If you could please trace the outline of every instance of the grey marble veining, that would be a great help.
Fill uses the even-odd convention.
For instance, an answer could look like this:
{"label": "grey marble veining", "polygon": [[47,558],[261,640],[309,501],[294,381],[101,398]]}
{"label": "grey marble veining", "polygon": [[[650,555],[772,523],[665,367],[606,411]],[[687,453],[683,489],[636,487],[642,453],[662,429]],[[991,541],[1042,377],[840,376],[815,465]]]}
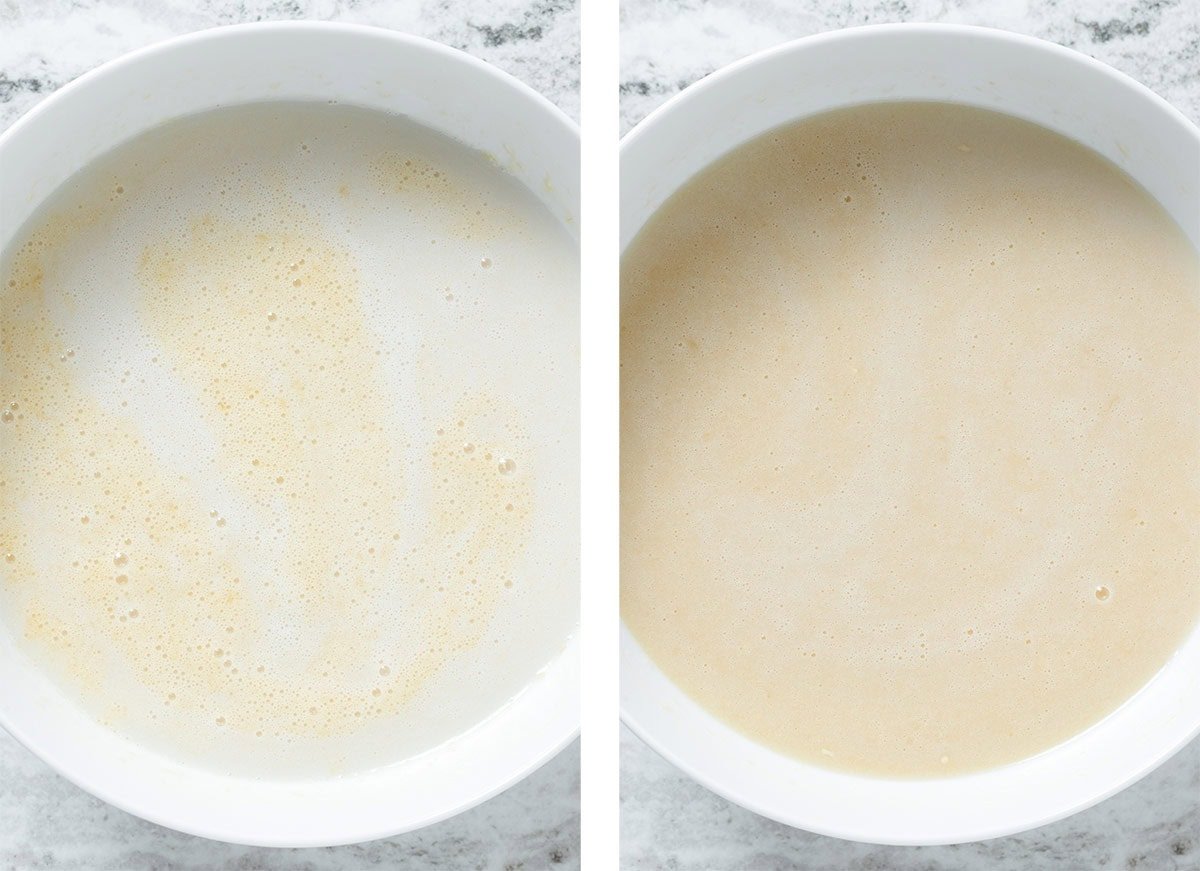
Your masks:
{"label": "grey marble veining", "polygon": [[578,740],[533,775],[491,800],[454,818],[402,836],[345,847],[292,850],[241,847],[189,836],[149,823],[102,802],[62,778],[0,729],[0,868],[9,871],[320,871],[359,871],[366,868],[441,869],[448,871],[534,871],[579,868],[579,747]]}
{"label": "grey marble veining", "polygon": [[1046,39],[1086,53],[1129,75],[1161,95],[1193,120],[1200,119],[1200,3],[1195,0],[713,0],[623,0],[621,14],[621,123],[623,133],[684,87],[734,60],[791,39],[845,27],[890,22],[943,22],[995,27]]}
{"label": "grey marble veining", "polygon": [[[412,834],[356,846],[314,850],[263,850],[222,844],[173,832],[116,810],[65,781],[0,729],[0,869],[62,871],[252,871],[354,871],[370,867],[464,871],[524,871],[579,867],[579,751],[577,742],[523,782],[472,811]],[[0,0],[0,131],[40,100],[87,70],[131,50],[171,36],[218,25],[258,20],[307,18],[371,24],[423,35],[465,50],[500,67],[544,94],[572,117],[578,117],[579,69],[578,9],[572,0],[229,0]]]}
{"label": "grey marble veining", "polygon": [[577,121],[579,114],[580,43],[578,5],[573,0],[241,0],[0,0],[0,130],[5,128],[46,95],[90,69],[127,52],[176,35],[222,25],[265,20],[310,19],[374,25],[420,35],[466,51],[506,71],[541,93]]}
{"label": "grey marble veining", "polygon": [[[623,729],[621,789],[622,867],[628,871],[784,871],[1094,871],[1200,871],[1200,741],[1196,741],[1143,781],[1086,812],[1023,835],[958,847],[892,848],[855,844],[794,830],[759,817],[712,794],[660,758],[630,732]],[[1044,38],[1090,54],[1146,84],[1194,120],[1200,120],[1200,0],[784,0],[623,0],[621,15],[621,121],[623,133],[684,87],[738,58],[794,38],[847,26],[902,21],[933,21],[991,26]]]}
{"label": "grey marble veining", "polygon": [[662,759],[627,729],[622,728],[621,787],[622,871],[1104,871],[1197,871],[1200,867],[1200,741],[1195,741],[1145,779],[1095,807],[1067,819],[1024,834],[972,844],[937,847],[882,847],[848,842],[803,832],[762,818],[713,794]]}

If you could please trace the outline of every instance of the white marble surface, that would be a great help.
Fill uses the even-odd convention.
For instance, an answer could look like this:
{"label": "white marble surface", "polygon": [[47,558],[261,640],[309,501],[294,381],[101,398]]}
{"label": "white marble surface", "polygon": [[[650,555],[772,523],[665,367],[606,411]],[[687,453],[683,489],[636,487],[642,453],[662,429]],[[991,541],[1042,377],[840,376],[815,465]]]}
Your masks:
{"label": "white marble surface", "polygon": [[367,868],[455,871],[536,871],[579,868],[579,745],[577,741],[524,781],[481,805],[447,821],[405,835],[354,846],[295,850],[267,849],[236,846],[185,835],[144,821],[112,807],[65,781],[0,729],[0,868],[9,871],[236,871],[357,871]]}
{"label": "white marble surface", "polygon": [[[577,742],[528,779],[472,811],[416,833],[359,846],[316,850],[261,850],[221,844],[176,833],[118,811],[66,782],[0,729],[0,870],[103,871],[110,869],[154,871],[283,871],[356,871],[366,867],[490,871],[579,868],[579,751]],[[185,0],[0,0],[0,129],[4,129],[38,101],[88,69],[128,51],[174,35],[224,24],[258,20],[308,18],[373,24],[427,36],[473,53],[525,81],[574,117],[579,117],[579,13],[574,0]]]}
{"label": "white marble surface", "polygon": [[[1024,835],[959,847],[891,848],[854,844],[790,829],[749,813],[695,784],[624,729],[621,754],[622,867],[630,871],[783,871],[1089,871],[1103,869],[1151,871],[1200,871],[1200,740],[1195,741],[1148,778],[1087,812]],[[855,25],[901,21],[936,21],[994,26],[1048,39],[1088,53],[1146,84],[1194,120],[1200,120],[1200,0],[776,0],[623,0],[621,16],[621,123],[624,132],[688,84],[745,55],[800,36]]]}
{"label": "white marble surface", "polygon": [[958,23],[996,27],[1053,41],[1093,56],[1141,81],[1194,120],[1200,119],[1200,3],[1195,0],[711,0],[621,0],[621,120],[623,133],[664,101],[698,79],[739,58],[797,37],[851,26],[904,21]]}
{"label": "white marble surface", "polygon": [[1195,741],[1144,780],[1081,814],[1021,835],[972,844],[938,847],[878,847],[818,836],[766,820],[719,797],[688,778],[623,727],[621,754],[621,850],[623,871],[1106,871],[1197,871],[1200,867],[1200,741]]}
{"label": "white marble surface", "polygon": [[526,82],[578,121],[580,61],[579,15],[576,0],[0,0],[0,130],[6,127],[39,100],[82,73],[124,53],[176,35],[221,25],[264,20],[315,19],[381,26],[430,38],[469,52]]}

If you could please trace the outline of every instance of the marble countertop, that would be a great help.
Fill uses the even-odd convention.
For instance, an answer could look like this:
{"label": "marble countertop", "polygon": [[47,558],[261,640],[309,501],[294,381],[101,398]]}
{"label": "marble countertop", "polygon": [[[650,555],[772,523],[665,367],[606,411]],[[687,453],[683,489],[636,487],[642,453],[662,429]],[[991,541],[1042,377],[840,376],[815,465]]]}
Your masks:
{"label": "marble countertop", "polygon": [[1194,120],[1200,120],[1200,3],[1195,0],[836,0],[622,0],[620,47],[621,128],[623,133],[684,87],[734,60],[794,38],[851,26],[895,22],[939,22],[990,26],[1047,39],[1091,55],[1142,82]]}
{"label": "marble countertop", "polygon": [[173,36],[222,25],[267,20],[311,19],[374,25],[420,35],[468,52],[515,76],[551,100],[576,121],[579,117],[580,46],[578,5],[574,0],[0,0],[0,130],[4,129],[45,96],[90,69],[130,51]]}
{"label": "marble countertop", "polygon": [[[99,871],[134,869],[149,871],[283,871],[355,871],[367,867],[490,871],[579,868],[579,751],[577,742],[523,782],[471,811],[410,835],[349,847],[296,851],[236,847],[176,833],[121,812],[68,783],[0,729],[0,870]],[[171,36],[219,25],[256,20],[309,18],[371,24],[419,34],[470,52],[523,80],[577,119],[579,104],[579,12],[573,0],[472,0],[455,3],[419,0],[0,0],[0,131],[43,98],[82,73],[121,54]]]}
{"label": "marble countertop", "polygon": [[[1107,868],[1122,871],[1200,871],[1200,740],[1195,741],[1146,779],[1086,812],[1026,834],[970,845],[928,848],[874,847],[813,835],[766,820],[716,796],[661,759],[628,730],[623,730],[621,753],[622,868],[628,871],[784,871],[1090,871]],[[810,0],[623,0],[621,16],[621,126],[624,133],[662,103],[694,81],[739,58],[790,39],[847,26],[900,21],[934,21],[992,26],[1044,38],[1090,54],[1141,81],[1194,120],[1200,120],[1200,2],[1193,0]]]}
{"label": "marble countertop", "polygon": [[1200,741],[1194,741],[1148,777],[1099,805],[1067,819],[1024,834],[971,844],[937,847],[879,847],[823,837],[772,822],[716,796],[665,761],[623,727],[621,753],[621,850],[623,871],[927,871],[1198,871],[1200,867]]}
{"label": "marble countertop", "polygon": [[358,871],[368,867],[455,871],[536,871],[579,868],[579,745],[578,740],[527,779],[470,811],[407,835],[351,846],[297,850],[242,847],[186,835],[152,824],[112,807],[63,779],[0,729],[0,869],[7,871],[288,871]]}

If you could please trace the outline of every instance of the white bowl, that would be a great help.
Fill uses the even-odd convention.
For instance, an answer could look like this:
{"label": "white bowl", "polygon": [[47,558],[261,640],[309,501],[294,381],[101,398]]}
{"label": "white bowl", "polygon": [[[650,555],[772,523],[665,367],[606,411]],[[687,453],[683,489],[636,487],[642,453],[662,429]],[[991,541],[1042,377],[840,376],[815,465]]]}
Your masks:
{"label": "white bowl", "polygon": [[[101,153],[164,121],[220,106],[271,100],[331,100],[403,115],[497,157],[576,234],[579,203],[579,129],[547,101],[511,77],[466,54],[429,41],[375,28],[311,23],[274,23],[220,28],[172,40],[110,62],[57,92],[20,120],[0,138],[0,248],[4,247],[34,210],[62,182]],[[282,782],[234,778],[190,768],[150,752],[106,730],[73,705],[0,632],[0,725],[64,776],[100,798],[151,821],[190,833],[236,843],[275,846],[313,846],[357,842],[396,834],[443,819],[483,801],[530,773],[575,737],[579,722],[578,640],[573,639],[556,660],[507,706],[468,732],[420,756],[359,775],[330,780]]]}
{"label": "white bowl", "polygon": [[[740,61],[695,84],[647,118],[623,139],[621,155],[621,237],[623,250],[658,207],[696,172],[737,146],[781,124],[838,107],[877,101],[934,100],[968,104],[1021,117],[1080,141],[1114,162],[1149,190],[1200,248],[1200,130],[1149,90],[1095,60],[1050,43],[984,28],[931,25],[887,25],[846,30],[803,39]],[[760,746],[710,715],[668,680],[623,626],[621,644],[621,704],[624,721],[663,756],[713,791],[763,816],[818,833],[866,842],[903,845],[957,843],[1011,834],[1060,819],[1110,796],[1155,768],[1200,732],[1200,630],[1195,630],[1162,671],[1121,708],[1084,733],[1034,758],[978,774],[933,780],[888,780],[841,773],[809,765]]]}

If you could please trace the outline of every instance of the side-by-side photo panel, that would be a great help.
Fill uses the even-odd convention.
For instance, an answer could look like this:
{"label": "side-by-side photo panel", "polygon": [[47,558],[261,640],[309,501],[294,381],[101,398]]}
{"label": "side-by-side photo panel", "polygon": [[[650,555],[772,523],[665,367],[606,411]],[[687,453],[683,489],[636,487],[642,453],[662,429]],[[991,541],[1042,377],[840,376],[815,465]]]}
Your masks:
{"label": "side-by-side photo panel", "polygon": [[676,4],[627,0],[622,12],[621,283],[621,867],[698,869],[960,866],[1012,869],[1192,864],[1198,851],[1200,742],[1200,583],[1200,93],[1177,74],[1200,64],[1185,48],[1198,25],[1174,6],[1113,19],[1112,4],[1082,3],[1017,21],[992,19],[985,3],[930,23],[899,22],[868,4],[769,13],[732,1],[683,10]]}
{"label": "side-by-side photo panel", "polygon": [[1064,4],[565,0],[208,0],[195,8],[153,2],[8,0],[0,17],[0,866],[16,871],[401,868],[413,871],[826,871],[830,869],[1030,871],[1200,871],[1200,60],[1200,12],[1187,0],[1074,0]]}
{"label": "side-by-side photo panel", "polygon": [[[0,865],[13,868],[347,868],[384,863],[407,868],[580,868],[579,687],[579,33],[575,4],[341,9],[330,20],[270,21],[281,9],[216,2],[197,12],[145,3],[134,11],[106,1],[70,7],[21,2],[0,13],[4,132],[0,139],[0,655]],[[330,18],[314,4],[291,4],[286,16]],[[268,847],[323,847],[373,843],[298,855]]]}

